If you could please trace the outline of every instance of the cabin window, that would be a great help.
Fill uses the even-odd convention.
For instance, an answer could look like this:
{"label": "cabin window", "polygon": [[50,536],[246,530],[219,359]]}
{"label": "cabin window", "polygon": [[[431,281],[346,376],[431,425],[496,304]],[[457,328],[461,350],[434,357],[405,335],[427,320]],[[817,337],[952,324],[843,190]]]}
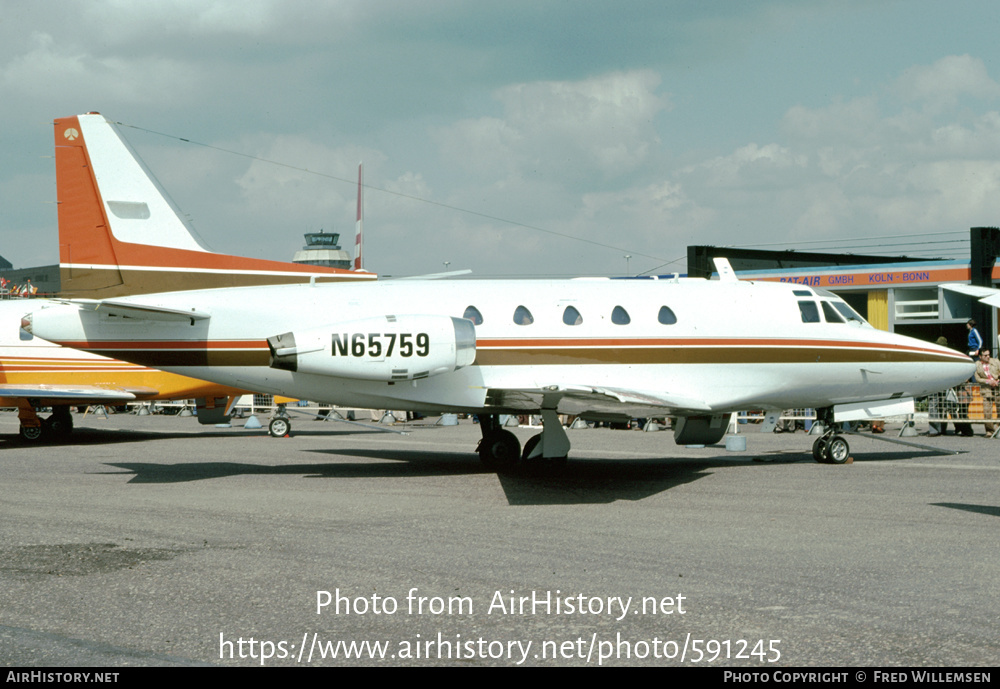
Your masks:
{"label": "cabin window", "polygon": [[815,302],[811,301],[799,301],[798,304],[802,321],[805,323],[817,323],[821,322],[818,308]]}
{"label": "cabin window", "polygon": [[844,319],[836,309],[827,301],[822,301],[821,304],[826,321],[830,323],[845,323]]}
{"label": "cabin window", "polygon": [[483,322],[483,318],[479,310],[474,306],[470,305],[464,311],[463,318],[470,320],[475,325],[481,325]]}
{"label": "cabin window", "polygon": [[673,311],[667,306],[661,306],[658,315],[658,320],[660,324],[669,325],[676,324],[677,320]]}
{"label": "cabin window", "polygon": [[533,317],[530,311],[524,305],[519,305],[514,312],[513,320],[516,325],[529,325],[533,323]]}
{"label": "cabin window", "polygon": [[572,326],[582,324],[583,321],[582,316],[576,308],[568,305],[564,311],[562,320],[564,324]]}
{"label": "cabin window", "polygon": [[630,317],[627,311],[620,305],[614,308],[611,315],[612,322],[617,325],[626,325],[630,323]]}

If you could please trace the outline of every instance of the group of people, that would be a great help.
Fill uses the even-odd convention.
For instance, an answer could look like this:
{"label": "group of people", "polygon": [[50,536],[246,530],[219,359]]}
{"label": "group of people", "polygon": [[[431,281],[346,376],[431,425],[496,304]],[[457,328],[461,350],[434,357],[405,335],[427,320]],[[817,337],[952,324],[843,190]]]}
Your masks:
{"label": "group of people", "polygon": [[[971,387],[973,382],[979,386],[986,436],[991,437],[997,430],[994,422],[993,407],[998,398],[1000,387],[1000,360],[991,356],[991,350],[984,343],[976,327],[976,322],[970,319],[967,323],[968,337],[967,343],[969,356],[976,362],[976,368],[973,378],[945,393],[944,402],[932,405],[931,414],[932,418],[946,419],[949,412],[956,418],[968,419],[968,409],[973,397]],[[967,422],[953,421],[957,434],[969,436],[973,435],[971,424]],[[948,421],[932,421],[929,435],[940,435],[945,433]],[[937,343],[947,347],[947,339],[940,337]]]}
{"label": "group of people", "polygon": [[23,285],[18,286],[6,278],[0,277],[0,294],[4,298],[14,297],[18,296],[23,297],[27,297],[34,296],[37,292],[37,288],[32,284],[30,279]]}

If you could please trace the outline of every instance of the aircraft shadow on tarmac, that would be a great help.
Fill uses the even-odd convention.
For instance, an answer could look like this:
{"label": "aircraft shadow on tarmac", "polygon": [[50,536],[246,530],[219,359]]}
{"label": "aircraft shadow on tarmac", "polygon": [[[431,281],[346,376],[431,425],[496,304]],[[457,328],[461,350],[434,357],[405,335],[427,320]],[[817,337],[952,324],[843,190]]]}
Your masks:
{"label": "aircraft shadow on tarmac", "polygon": [[[713,470],[744,466],[766,466],[770,464],[815,463],[810,453],[800,450],[780,450],[750,455],[728,455],[720,446],[721,454],[703,457],[636,459],[571,458],[565,468],[550,470],[532,470],[497,475],[510,505],[600,504],[624,500],[640,500],[710,475]],[[304,449],[311,453],[343,456],[345,461],[272,465],[236,462],[197,462],[157,463],[137,461],[106,463],[133,475],[129,483],[180,483],[236,476],[264,475],[312,478],[402,478],[469,475],[487,473],[473,453],[364,448]],[[87,430],[65,444],[125,443],[148,439],[199,438],[232,438],[232,431],[203,431],[197,433]],[[908,460],[952,453],[909,449],[854,454],[858,463]],[[370,431],[345,430],[319,432],[324,436],[348,440],[351,435]],[[846,469],[816,464],[818,471]]]}
{"label": "aircraft shadow on tarmac", "polygon": [[[782,452],[761,463],[750,457],[716,456],[703,458],[623,459],[572,459],[561,469],[528,471],[496,475],[510,505],[606,504],[621,500],[640,500],[710,475],[715,471],[727,468],[813,462],[811,456],[798,452]],[[374,461],[348,461],[329,463],[273,465],[230,462],[183,462],[168,464],[141,462],[111,462],[106,464],[136,475],[128,483],[179,483],[237,476],[301,476],[305,478],[362,478],[383,479],[443,476],[461,476],[488,473],[472,453],[460,452],[354,449],[307,450],[316,453],[341,455],[353,459],[369,458]]]}
{"label": "aircraft shadow on tarmac", "polygon": [[[609,503],[619,500],[639,500],[710,474],[710,469],[734,462],[649,460],[619,461],[590,461],[570,464],[559,472],[512,474],[497,474],[498,478],[510,505],[575,504],[592,504]],[[466,453],[450,454],[427,452],[395,452],[375,459],[394,461],[346,462],[319,464],[265,465],[225,462],[159,464],[138,462],[115,462],[106,464],[136,475],[128,483],[178,483],[236,476],[266,475],[279,476],[300,475],[304,478],[357,478],[390,479],[489,473],[479,466],[478,460]]]}
{"label": "aircraft shadow on tarmac", "polygon": [[[153,440],[189,439],[193,438],[216,439],[255,436],[267,438],[267,430],[253,431],[245,431],[241,428],[210,430],[200,427],[196,427],[190,431],[152,431],[125,429],[78,428],[69,435],[63,438],[27,444],[16,434],[0,435],[0,447],[14,447],[25,449],[36,447],[102,445],[121,443],[130,443]],[[341,429],[295,432],[295,436],[319,436],[333,438],[385,431],[377,428],[370,429]]]}
{"label": "aircraft shadow on tarmac", "polygon": [[978,505],[958,503],[930,503],[933,505],[953,509],[960,510],[997,517],[1000,517],[1000,506]]}
{"label": "aircraft shadow on tarmac", "polygon": [[173,432],[163,433],[138,431],[100,430],[84,429],[74,431],[71,435],[65,438],[26,444],[16,435],[8,435],[0,438],[0,446],[23,450],[35,448],[82,446],[97,445],[110,445],[155,440],[182,439],[196,437],[215,438],[232,435],[224,432],[209,432],[193,433]]}

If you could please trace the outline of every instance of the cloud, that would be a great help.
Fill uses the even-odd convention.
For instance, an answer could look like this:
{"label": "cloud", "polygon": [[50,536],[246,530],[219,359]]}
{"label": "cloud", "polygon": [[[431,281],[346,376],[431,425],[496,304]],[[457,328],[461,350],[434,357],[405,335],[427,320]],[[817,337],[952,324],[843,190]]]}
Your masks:
{"label": "cloud", "polygon": [[966,96],[982,100],[993,100],[1000,97],[1000,84],[989,77],[983,60],[967,55],[947,56],[929,65],[917,65],[906,70],[900,77],[894,87],[894,92],[906,101],[920,103],[935,111],[954,107],[962,96]]}
{"label": "cloud", "polygon": [[175,93],[179,99],[191,92],[192,84],[199,81],[199,72],[192,66],[168,57],[142,55],[129,58],[112,55],[100,57],[86,51],[58,44],[51,35],[43,32],[32,32],[30,50],[0,66],[0,85],[9,98],[43,98],[94,103],[113,101],[126,104],[159,102],[162,92]]}
{"label": "cloud", "polygon": [[101,32],[106,40],[131,42],[138,36],[181,33],[259,35],[265,33],[278,18],[281,4],[275,0],[216,0],[207,3],[200,0],[169,0],[152,3],[138,3],[127,0],[104,0],[99,2],[89,1],[85,8],[85,14],[96,30]]}
{"label": "cloud", "polygon": [[502,108],[502,116],[462,120],[436,131],[435,137],[446,160],[478,174],[535,175],[575,179],[596,174],[606,179],[626,173],[641,165],[649,158],[659,141],[655,126],[656,115],[670,107],[667,98],[657,93],[660,80],[654,71],[617,72],[579,81],[547,81],[513,84],[497,90],[493,95]]}
{"label": "cloud", "polygon": [[705,186],[716,188],[721,187],[735,188],[768,187],[776,185],[785,186],[794,180],[808,164],[808,157],[801,153],[796,153],[786,147],[773,143],[759,146],[755,143],[751,143],[737,149],[729,155],[714,158],[706,161],[697,166],[688,167],[684,172],[698,175]]}
{"label": "cloud", "polygon": [[851,248],[850,238],[882,234],[963,229],[971,225],[995,223],[1000,207],[1000,112],[968,109],[962,100],[972,98],[990,103],[1000,94],[1000,87],[987,75],[983,61],[965,55],[944,57],[930,64],[912,66],[877,92],[850,99],[835,98],[825,107],[790,106],[782,119],[781,137],[774,142],[745,144],[726,154],[688,164],[670,173],[686,198],[716,223],[716,237],[734,227],[753,228],[742,243],[750,246],[766,235],[771,243],[808,238],[845,238],[845,250]]}
{"label": "cloud", "polygon": [[827,142],[834,137],[840,145],[864,145],[876,142],[884,129],[876,96],[867,96],[843,102],[839,100],[823,108],[809,108],[799,105],[793,106],[785,113],[781,123],[783,133],[796,142]]}

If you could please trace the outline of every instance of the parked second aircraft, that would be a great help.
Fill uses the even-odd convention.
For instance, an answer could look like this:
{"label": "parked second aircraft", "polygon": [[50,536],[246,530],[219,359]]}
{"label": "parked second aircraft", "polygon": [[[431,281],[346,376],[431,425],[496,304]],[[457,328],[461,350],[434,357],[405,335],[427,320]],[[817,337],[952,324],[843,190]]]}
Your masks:
{"label": "parked second aircraft", "polygon": [[[162,291],[180,284],[203,287],[302,282],[313,280],[373,280],[374,274],[217,254],[205,249],[114,126],[101,115],[93,113],[54,121],[61,289],[62,296],[103,297]],[[71,405],[118,404],[139,400],[197,398],[201,423],[215,423],[223,419],[227,398],[247,391],[61,347],[32,337],[17,326],[26,311],[44,306],[46,299],[0,301],[0,322],[9,324],[0,330],[0,406],[18,406],[21,437],[30,441],[67,434],[72,428]],[[52,407],[49,418],[39,419],[37,408]]]}

